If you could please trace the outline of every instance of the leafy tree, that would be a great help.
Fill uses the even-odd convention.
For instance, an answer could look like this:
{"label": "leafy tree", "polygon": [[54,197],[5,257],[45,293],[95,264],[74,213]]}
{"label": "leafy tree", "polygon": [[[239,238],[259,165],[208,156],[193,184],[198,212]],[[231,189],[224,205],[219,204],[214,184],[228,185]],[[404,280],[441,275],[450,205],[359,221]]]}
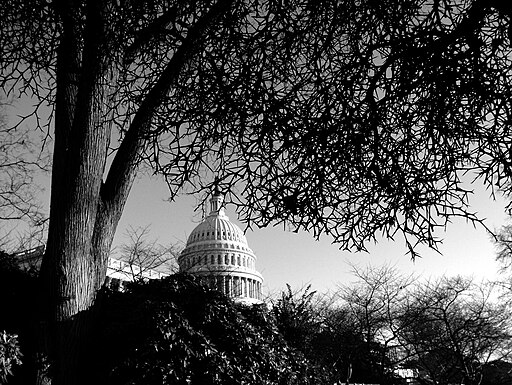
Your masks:
{"label": "leafy tree", "polygon": [[12,335],[8,334],[4,331],[0,332],[0,383],[7,383],[8,376],[12,375],[12,371],[14,366],[21,364],[21,359],[22,355],[19,346],[16,335]]}
{"label": "leafy tree", "polygon": [[278,331],[266,309],[260,306],[248,307],[238,307],[220,293],[201,284],[200,280],[184,275],[174,275],[163,279],[130,284],[126,293],[112,292],[105,299],[102,314],[103,326],[98,335],[101,347],[98,359],[102,363],[103,373],[107,378],[99,379],[111,384],[240,384],[244,383],[259,384],[321,384],[305,375],[307,365],[301,354],[288,347]]}
{"label": "leafy tree", "polygon": [[387,362],[383,362],[387,352],[384,345],[374,339],[368,342],[364,340],[365,335],[362,331],[350,307],[345,304],[340,305],[338,298],[334,301],[325,296],[320,300],[315,292],[311,291],[309,286],[302,290],[294,291],[288,286],[286,291],[273,303],[272,312],[275,318],[277,327],[288,344],[302,352],[309,362],[310,371],[322,383],[371,383],[392,384],[393,377],[390,373],[386,373],[384,368],[388,369],[392,366]]}
{"label": "leafy tree", "polygon": [[328,233],[344,248],[361,249],[379,233],[391,238],[401,233],[413,256],[416,243],[438,244],[433,230],[445,226],[452,215],[478,220],[468,208],[468,190],[460,179],[464,173],[474,172],[488,184],[510,191],[511,52],[510,41],[511,4],[497,0],[324,1],[321,5],[308,1],[241,0],[193,1],[148,0],[143,2],[126,0],[6,0],[0,4],[0,84],[8,95],[23,95],[35,102],[35,117],[49,104],[51,121],[38,123],[53,128],[54,143],[50,216],[47,246],[41,272],[41,303],[56,384],[75,384],[87,378],[80,354],[88,355],[89,316],[104,278],[111,243],[139,164],[146,161],[169,182],[172,197],[185,186],[197,191],[217,185],[229,191],[248,223],[263,226],[273,222],[286,222],[315,234]]}
{"label": "leafy tree", "polygon": [[287,290],[281,293],[280,298],[272,305],[272,313],[276,320],[276,323],[281,333],[289,344],[302,351],[307,351],[310,347],[311,339],[319,331],[321,324],[321,319],[317,309],[312,302],[316,292],[310,290],[310,285],[303,290],[296,292],[292,290],[290,285],[287,285]]}
{"label": "leafy tree", "polygon": [[[6,376],[10,371],[15,375],[7,380],[12,385],[29,383],[32,379],[33,369],[33,359],[36,352],[36,341],[32,321],[35,315],[36,301],[34,294],[37,289],[37,279],[33,271],[22,269],[13,255],[0,251],[0,282],[1,304],[0,331],[0,360],[4,366],[0,365],[0,383],[6,381]],[[23,359],[20,367],[20,359]],[[2,353],[5,360],[2,360]]]}

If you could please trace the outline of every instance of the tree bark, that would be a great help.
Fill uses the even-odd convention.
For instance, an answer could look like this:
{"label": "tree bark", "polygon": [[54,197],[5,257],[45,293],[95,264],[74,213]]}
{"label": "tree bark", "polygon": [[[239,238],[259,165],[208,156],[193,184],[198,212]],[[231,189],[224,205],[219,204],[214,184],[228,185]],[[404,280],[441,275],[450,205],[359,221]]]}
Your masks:
{"label": "tree bark", "polygon": [[[93,325],[94,300],[105,276],[108,255],[117,223],[114,218],[104,219],[104,208],[100,194],[111,132],[110,124],[105,122],[110,97],[108,84],[115,81],[116,76],[109,58],[103,54],[108,47],[104,40],[104,4],[92,2],[87,7],[87,22],[83,50],[79,51],[80,44],[76,29],[80,22],[74,19],[80,14],[77,3],[58,4],[64,29],[58,54],[55,135],[55,143],[51,187],[50,222],[47,245],[41,269],[41,306],[45,349],[51,360],[51,375],[54,384],[79,384],[88,382],[90,370],[86,370],[90,352],[90,338]],[[93,235],[99,218],[106,224],[101,242]],[[48,383],[48,378],[41,372],[39,382]]]}
{"label": "tree bark", "polygon": [[114,97],[118,74],[116,69],[122,61],[116,42],[108,28],[107,15],[115,2],[108,0],[87,1],[84,31],[78,31],[81,4],[71,1],[56,2],[63,27],[57,61],[55,135],[48,239],[40,275],[42,289],[40,295],[42,340],[43,350],[49,355],[51,368],[49,374],[41,370],[38,376],[38,384],[75,385],[96,383],[92,359],[94,353],[92,344],[96,318],[97,294],[105,279],[109,252],[117,226],[136,174],[142,150],[146,142],[146,135],[158,107],[168,93],[186,64],[200,47],[198,43],[217,19],[231,4],[233,0],[221,0],[190,29],[181,47],[176,51],[158,80],[144,98],[114,158],[104,182],[107,154],[110,141],[112,118],[108,116]]}

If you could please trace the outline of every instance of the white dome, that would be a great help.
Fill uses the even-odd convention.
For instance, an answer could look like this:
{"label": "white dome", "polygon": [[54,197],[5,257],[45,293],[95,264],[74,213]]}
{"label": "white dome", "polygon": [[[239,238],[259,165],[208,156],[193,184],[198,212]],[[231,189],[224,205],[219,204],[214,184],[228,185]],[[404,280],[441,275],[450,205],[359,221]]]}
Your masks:
{"label": "white dome", "polygon": [[178,259],[180,271],[203,277],[207,280],[208,284],[237,299],[244,302],[260,302],[261,292],[262,276],[256,271],[255,266],[256,257],[249,247],[244,233],[237,225],[233,224],[225,214],[222,206],[224,198],[219,194],[215,194],[211,200],[211,209],[209,214],[189,235],[186,246]]}
{"label": "white dome", "polygon": [[187,240],[187,247],[202,242],[222,242],[227,241],[240,243],[247,246],[247,240],[242,230],[236,225],[229,221],[229,218],[225,215],[209,215],[192,231]]}

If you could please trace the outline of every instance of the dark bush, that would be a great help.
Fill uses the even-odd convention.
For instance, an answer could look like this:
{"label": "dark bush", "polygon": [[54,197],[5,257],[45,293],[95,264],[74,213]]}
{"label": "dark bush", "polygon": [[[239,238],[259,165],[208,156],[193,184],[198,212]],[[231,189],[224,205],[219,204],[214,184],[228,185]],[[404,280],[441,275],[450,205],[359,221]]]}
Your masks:
{"label": "dark bush", "polygon": [[0,384],[7,383],[7,379],[13,374],[13,368],[18,365],[21,365],[21,359],[22,355],[17,338],[17,335],[9,334],[4,331],[0,331]]}
{"label": "dark bush", "polygon": [[[34,324],[36,304],[35,298],[37,279],[36,275],[32,272],[26,271],[19,267],[16,259],[11,255],[4,252],[0,251],[0,302],[1,306],[0,315],[0,331],[5,331],[6,336],[18,335],[15,341],[10,338],[8,343],[6,342],[5,347],[11,349],[14,342],[23,355],[23,365],[11,366],[14,376],[9,378],[9,384],[23,384],[27,382],[25,375],[29,372],[28,365],[30,365],[35,349]],[[18,362],[15,359],[12,363]]]}
{"label": "dark bush", "polygon": [[286,345],[264,305],[250,307],[238,306],[219,293],[204,286],[197,280],[185,275],[175,275],[162,280],[131,284],[125,293],[109,292],[104,296],[102,319],[104,327],[100,331],[102,372],[108,384],[201,384],[307,384],[318,383],[309,378],[307,364],[302,355]]}

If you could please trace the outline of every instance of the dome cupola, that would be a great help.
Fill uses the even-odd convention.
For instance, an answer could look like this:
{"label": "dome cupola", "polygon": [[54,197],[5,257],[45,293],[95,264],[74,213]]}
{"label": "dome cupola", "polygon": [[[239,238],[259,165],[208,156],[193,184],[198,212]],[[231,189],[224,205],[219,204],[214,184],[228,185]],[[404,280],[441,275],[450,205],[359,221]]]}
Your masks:
{"label": "dome cupola", "polygon": [[239,227],[230,221],[224,210],[224,200],[222,194],[216,191],[210,200],[210,212],[196,228],[189,235],[186,246],[178,258],[180,271],[185,272],[204,278],[209,286],[214,287],[226,294],[241,302],[254,303],[261,302],[261,296],[262,276],[255,269],[256,256],[250,248],[243,232]]}

